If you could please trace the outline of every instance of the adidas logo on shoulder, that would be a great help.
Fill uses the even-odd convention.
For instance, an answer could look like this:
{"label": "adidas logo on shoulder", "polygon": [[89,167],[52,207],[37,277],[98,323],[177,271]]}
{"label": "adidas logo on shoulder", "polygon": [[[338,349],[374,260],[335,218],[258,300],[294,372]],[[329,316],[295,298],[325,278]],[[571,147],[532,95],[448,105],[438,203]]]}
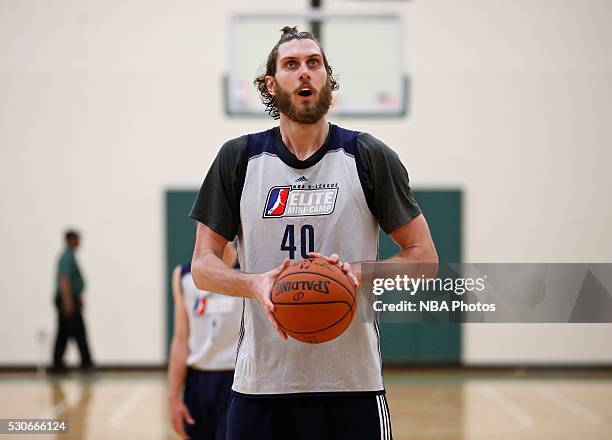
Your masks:
{"label": "adidas logo on shoulder", "polygon": [[298,178],[294,181],[297,182],[304,182],[308,180],[305,176],[302,176]]}

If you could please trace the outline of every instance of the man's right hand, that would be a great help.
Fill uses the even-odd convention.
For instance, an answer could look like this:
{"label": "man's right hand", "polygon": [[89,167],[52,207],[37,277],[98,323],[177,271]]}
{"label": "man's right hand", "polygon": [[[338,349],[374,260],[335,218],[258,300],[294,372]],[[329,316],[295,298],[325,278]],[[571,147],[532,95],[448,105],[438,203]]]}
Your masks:
{"label": "man's right hand", "polygon": [[169,411],[171,416],[171,420],[173,428],[178,435],[183,439],[188,439],[190,438],[185,431],[184,426],[184,421],[191,425],[196,424],[185,404],[179,398],[175,397],[169,397],[168,400],[169,407]]}
{"label": "man's right hand", "polygon": [[74,315],[75,311],[75,306],[74,301],[71,299],[67,301],[66,300],[62,301],[62,312],[65,317],[70,317]]}
{"label": "man's right hand", "polygon": [[276,320],[273,314],[275,307],[271,300],[271,293],[273,285],[280,273],[290,265],[290,260],[286,258],[280,266],[268,272],[260,274],[253,275],[252,289],[253,297],[258,300],[260,304],[263,308],[270,323],[283,339],[287,340],[287,334],[281,327]]}

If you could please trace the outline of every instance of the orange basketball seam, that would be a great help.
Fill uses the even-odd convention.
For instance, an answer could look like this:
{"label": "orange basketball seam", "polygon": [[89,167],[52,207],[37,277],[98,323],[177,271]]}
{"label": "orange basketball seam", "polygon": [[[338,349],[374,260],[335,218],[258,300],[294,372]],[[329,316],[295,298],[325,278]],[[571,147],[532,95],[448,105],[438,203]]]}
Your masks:
{"label": "orange basketball seam", "polygon": [[[336,279],[326,275],[316,272],[295,272],[290,274],[289,274],[277,279],[274,284],[278,283],[278,282],[287,277],[294,275],[301,275],[305,274],[318,275],[331,280],[335,282],[339,285],[343,287],[352,296],[354,300],[355,303],[356,301],[356,294],[354,294],[341,282]],[[305,290],[303,289],[297,289],[300,290]]]}

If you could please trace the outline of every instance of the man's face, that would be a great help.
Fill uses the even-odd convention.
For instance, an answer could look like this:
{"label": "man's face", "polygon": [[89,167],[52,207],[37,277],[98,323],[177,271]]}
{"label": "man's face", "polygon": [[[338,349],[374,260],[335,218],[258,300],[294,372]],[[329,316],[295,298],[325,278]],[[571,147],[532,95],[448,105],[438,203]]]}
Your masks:
{"label": "man's face", "polygon": [[277,70],[274,77],[270,76],[266,77],[266,84],[270,93],[274,96],[279,111],[293,121],[304,124],[313,124],[319,121],[328,111],[332,101],[331,88],[321,52],[318,46],[314,41],[307,39],[296,39],[280,45],[278,49]]}
{"label": "man's face", "polygon": [[73,237],[68,239],[68,246],[71,248],[76,250],[79,247],[80,243],[80,237],[76,236],[78,237]]}

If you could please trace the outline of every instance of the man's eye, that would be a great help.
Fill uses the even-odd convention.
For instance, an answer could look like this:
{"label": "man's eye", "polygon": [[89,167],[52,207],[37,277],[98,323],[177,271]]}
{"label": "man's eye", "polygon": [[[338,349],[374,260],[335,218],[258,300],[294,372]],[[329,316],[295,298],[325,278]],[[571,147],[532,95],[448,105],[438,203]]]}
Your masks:
{"label": "man's eye", "polygon": [[297,66],[297,63],[293,61],[288,61],[290,62],[287,62],[286,66],[289,68],[293,68]]}
{"label": "man's eye", "polygon": [[319,60],[315,59],[311,59],[310,61],[309,59],[309,65],[312,66],[318,66],[319,64]]}

